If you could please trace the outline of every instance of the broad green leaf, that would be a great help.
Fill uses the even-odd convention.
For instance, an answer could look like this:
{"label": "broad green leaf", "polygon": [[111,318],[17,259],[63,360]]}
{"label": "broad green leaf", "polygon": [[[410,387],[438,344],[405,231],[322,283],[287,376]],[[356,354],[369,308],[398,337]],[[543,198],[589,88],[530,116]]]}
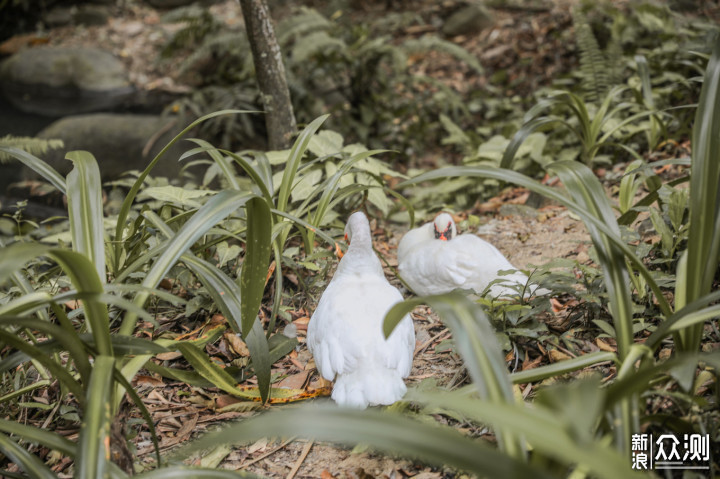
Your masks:
{"label": "broad green leaf", "polygon": [[95,358],[93,370],[87,392],[86,402],[87,406],[84,412],[78,442],[78,452],[75,462],[75,477],[79,479],[97,479],[109,477],[110,449],[110,430],[112,419],[113,374],[115,358],[101,355]]}
{"label": "broad green leaf", "polygon": [[73,161],[74,167],[67,176],[67,200],[73,250],[88,257],[93,264],[102,283],[106,283],[105,260],[105,252],[103,218],[102,187],[100,173],[97,163],[93,155],[86,151],[73,151],[66,154],[66,159]]}
{"label": "broad green leaf", "polygon": [[343,148],[343,136],[336,132],[329,130],[323,130],[312,136],[308,144],[308,150],[318,157],[323,157],[335,155],[341,152]]}

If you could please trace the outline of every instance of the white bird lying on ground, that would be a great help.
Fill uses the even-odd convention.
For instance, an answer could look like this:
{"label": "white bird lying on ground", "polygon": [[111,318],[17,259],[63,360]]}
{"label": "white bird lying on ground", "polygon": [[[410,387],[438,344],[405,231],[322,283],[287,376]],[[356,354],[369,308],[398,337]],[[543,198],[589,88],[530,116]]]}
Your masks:
{"label": "white bird lying on ground", "polygon": [[341,260],[334,276],[324,292],[308,325],[307,344],[314,358],[317,369],[326,380],[335,380],[331,398],[341,406],[364,408],[370,405],[389,405],[401,399],[407,390],[403,380],[410,373],[415,345],[415,336],[413,322],[408,314],[403,318],[388,339],[384,338],[382,328],[384,317],[391,307],[404,299],[399,291],[386,280],[380,262],[372,248],[372,240],[368,219],[361,211],[350,215],[344,234],[349,243],[349,248]]}
{"label": "white bird lying on ground", "polygon": [[[497,283],[490,286],[489,292],[492,297],[504,297],[516,295],[518,290],[509,285],[515,283],[525,285],[528,281],[528,277],[519,271],[500,276],[499,271],[517,270],[497,248],[473,234],[458,235],[454,219],[447,213],[439,213],[433,221],[406,233],[398,245],[398,269],[403,279],[417,295],[443,294],[458,288],[472,290],[481,295],[492,281],[499,279],[504,283]],[[537,289],[537,285],[529,285],[531,290]],[[548,290],[538,290],[539,295]]]}

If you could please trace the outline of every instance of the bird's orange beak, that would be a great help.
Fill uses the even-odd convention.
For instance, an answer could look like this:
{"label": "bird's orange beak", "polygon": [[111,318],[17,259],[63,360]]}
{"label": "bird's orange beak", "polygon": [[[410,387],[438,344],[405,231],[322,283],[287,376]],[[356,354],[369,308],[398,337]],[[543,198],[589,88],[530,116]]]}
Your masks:
{"label": "bird's orange beak", "polygon": [[442,241],[448,241],[447,237],[446,237],[444,232],[442,233],[440,233],[440,235],[438,239],[440,239]]}
{"label": "bird's orange beak", "polygon": [[335,252],[336,256],[341,260],[344,255],[338,243],[336,241],[335,246]]}

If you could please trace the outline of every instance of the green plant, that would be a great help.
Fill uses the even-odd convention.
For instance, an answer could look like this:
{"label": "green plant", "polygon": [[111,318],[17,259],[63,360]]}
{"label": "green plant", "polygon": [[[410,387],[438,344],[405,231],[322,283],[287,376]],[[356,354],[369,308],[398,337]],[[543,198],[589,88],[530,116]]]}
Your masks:
{"label": "green plant", "polygon": [[[640,257],[636,256],[621,237],[618,223],[601,184],[588,168],[578,163],[565,161],[553,163],[547,167],[559,176],[569,194],[569,198],[521,174],[500,168],[472,167],[450,167],[423,174],[405,183],[412,184],[438,178],[477,176],[511,182],[528,188],[563,204],[583,220],[591,236],[599,264],[603,271],[618,351],[613,359],[619,365],[616,383],[610,388],[624,392],[614,397],[613,404],[606,412],[613,420],[603,424],[604,433],[613,433],[615,447],[622,451],[628,451],[630,434],[639,431],[640,408],[637,393],[651,393],[653,384],[650,380],[657,373],[667,374],[675,367],[686,368],[683,375],[675,374],[681,388],[690,395],[703,323],[718,314],[717,293],[710,293],[718,264],[718,235],[712,222],[700,220],[700,215],[710,214],[715,219],[718,206],[717,194],[718,168],[717,138],[720,133],[720,122],[717,118],[717,100],[720,96],[720,42],[716,42],[714,53],[708,64],[694,126],[692,172],[689,197],[691,213],[687,248],[681,252],[676,272],[674,308],[667,300],[655,278]],[[640,278],[651,290],[662,317],[655,330],[643,343],[634,343],[634,319],[630,283],[630,277]],[[668,362],[657,361],[653,355],[662,340],[672,334],[678,358]],[[519,381],[525,382],[540,379],[554,366],[548,366],[514,376]],[[565,367],[587,365],[589,357],[583,357],[563,362]],[[517,134],[516,139],[530,133],[526,128]],[[703,358],[713,365],[717,355]],[[624,186],[632,192],[632,179]],[[626,192],[623,208],[629,205]],[[604,360],[608,359],[606,354],[597,354]],[[632,381],[636,383],[631,389],[628,384]]]}

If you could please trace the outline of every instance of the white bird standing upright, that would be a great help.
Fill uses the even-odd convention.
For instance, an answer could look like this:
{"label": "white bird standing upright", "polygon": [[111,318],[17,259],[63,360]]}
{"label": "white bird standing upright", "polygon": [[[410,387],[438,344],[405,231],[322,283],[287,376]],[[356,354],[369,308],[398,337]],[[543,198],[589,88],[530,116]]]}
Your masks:
{"label": "white bird standing upright", "polygon": [[[507,283],[519,283],[524,286],[529,278],[523,273],[518,271],[505,275],[500,275],[498,271],[517,270],[497,248],[473,234],[458,235],[454,219],[447,213],[439,213],[433,221],[406,233],[398,246],[398,269],[403,279],[417,295],[425,295],[446,293],[456,289],[469,289],[481,294],[493,280],[500,279]],[[506,297],[517,293],[516,289],[501,283],[491,285],[489,292],[492,297]]]}
{"label": "white bird standing upright", "polygon": [[370,405],[389,405],[402,398],[406,391],[403,379],[410,374],[415,344],[414,324],[408,314],[403,318],[389,337],[385,340],[382,329],[384,317],[391,307],[404,299],[399,291],[386,280],[380,262],[372,248],[372,240],[368,219],[361,211],[351,214],[345,229],[345,237],[349,242],[349,248],[341,260],[333,278],[322,295],[318,305],[308,325],[307,344],[314,358],[319,373],[326,379],[335,381],[331,398],[341,406],[364,408]]}

